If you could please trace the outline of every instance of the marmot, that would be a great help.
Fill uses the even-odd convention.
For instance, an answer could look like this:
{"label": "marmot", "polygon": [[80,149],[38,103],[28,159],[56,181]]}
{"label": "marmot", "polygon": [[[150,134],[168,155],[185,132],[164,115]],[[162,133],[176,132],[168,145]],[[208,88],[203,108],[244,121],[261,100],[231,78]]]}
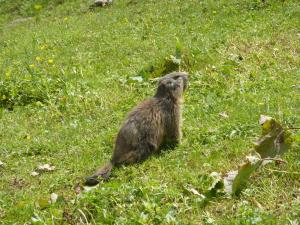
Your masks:
{"label": "marmot", "polygon": [[128,164],[140,162],[146,159],[151,154],[159,151],[160,144],[169,143],[179,143],[181,136],[181,105],[183,101],[183,93],[186,89],[188,84],[188,74],[184,72],[173,72],[159,79],[156,94],[151,98],[144,101],[133,109],[128,115],[117,136],[113,155],[109,163],[100,169],[93,175],[87,178],[85,184],[88,185],[94,185],[98,183],[97,177],[101,177],[105,180],[107,180],[113,167],[123,164]]}

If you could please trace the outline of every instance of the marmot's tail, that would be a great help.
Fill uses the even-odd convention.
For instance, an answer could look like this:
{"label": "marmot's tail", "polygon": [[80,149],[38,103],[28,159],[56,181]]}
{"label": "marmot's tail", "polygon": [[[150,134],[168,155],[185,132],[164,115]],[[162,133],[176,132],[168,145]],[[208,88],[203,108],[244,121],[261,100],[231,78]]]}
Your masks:
{"label": "marmot's tail", "polygon": [[112,162],[109,162],[102,167],[95,173],[91,176],[86,178],[85,185],[89,186],[93,186],[99,183],[99,180],[97,178],[101,176],[105,181],[107,181],[111,173],[113,166]]}
{"label": "marmot's tail", "polygon": [[97,171],[93,176],[99,177],[100,176],[106,180],[108,179],[111,173],[112,167],[113,169],[113,164],[110,162],[109,162],[106,164]]}

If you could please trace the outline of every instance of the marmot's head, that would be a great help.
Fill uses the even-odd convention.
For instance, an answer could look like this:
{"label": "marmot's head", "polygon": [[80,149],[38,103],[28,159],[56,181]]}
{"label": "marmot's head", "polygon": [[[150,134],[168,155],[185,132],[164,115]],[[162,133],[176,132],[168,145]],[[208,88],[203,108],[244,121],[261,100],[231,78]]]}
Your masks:
{"label": "marmot's head", "polygon": [[170,97],[176,99],[177,99],[181,98],[183,93],[186,89],[188,85],[188,74],[184,72],[175,72],[168,74],[163,77],[159,79],[157,92],[155,96],[158,97]]}

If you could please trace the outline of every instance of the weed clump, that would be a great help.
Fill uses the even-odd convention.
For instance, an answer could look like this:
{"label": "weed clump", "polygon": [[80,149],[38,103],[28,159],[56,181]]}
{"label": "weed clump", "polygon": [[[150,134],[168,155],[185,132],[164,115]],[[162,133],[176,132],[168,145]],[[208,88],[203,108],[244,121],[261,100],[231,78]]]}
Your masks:
{"label": "weed clump", "polygon": [[157,65],[150,65],[143,69],[138,73],[138,76],[141,77],[146,80],[151,78],[155,78],[160,77],[171,72],[186,71],[191,67],[192,61],[190,56],[186,49],[184,49],[182,45],[178,42],[177,42],[176,46],[175,53],[166,57],[160,61]]}
{"label": "weed clump", "polygon": [[6,79],[0,80],[0,107],[4,108],[13,109],[14,106],[23,106],[34,103],[45,103],[51,99],[58,95],[58,93],[65,89],[65,83],[62,79],[58,78],[54,78],[38,77],[40,78],[18,79]]}

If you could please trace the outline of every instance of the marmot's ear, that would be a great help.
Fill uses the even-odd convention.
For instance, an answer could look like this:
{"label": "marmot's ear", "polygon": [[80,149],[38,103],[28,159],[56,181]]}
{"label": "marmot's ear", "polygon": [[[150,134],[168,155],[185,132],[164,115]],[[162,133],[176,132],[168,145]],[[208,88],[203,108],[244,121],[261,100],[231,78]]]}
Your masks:
{"label": "marmot's ear", "polygon": [[157,80],[158,84],[161,84],[165,79],[165,77],[160,77],[155,79]]}

